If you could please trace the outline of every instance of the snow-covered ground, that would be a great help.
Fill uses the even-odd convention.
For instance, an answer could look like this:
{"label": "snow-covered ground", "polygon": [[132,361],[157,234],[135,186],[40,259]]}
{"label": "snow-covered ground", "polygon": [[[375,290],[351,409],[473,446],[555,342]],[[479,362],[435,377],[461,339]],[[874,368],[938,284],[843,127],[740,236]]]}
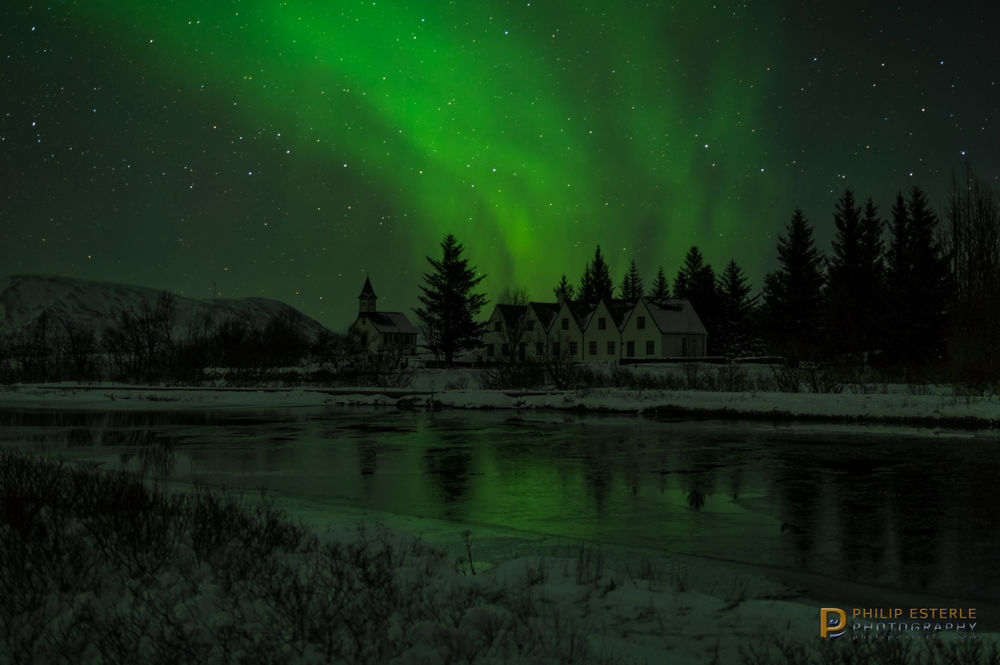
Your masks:
{"label": "snow-covered ground", "polygon": [[78,384],[16,385],[0,390],[0,407],[96,409],[253,408],[312,406],[325,404],[360,405],[406,408],[444,407],[448,408],[537,409],[599,411],[623,413],[808,420],[905,424],[940,427],[993,428],[1000,424],[1000,396],[961,396],[934,386],[919,394],[904,386],[887,386],[885,392],[794,393],[786,392],[723,392],[684,390],[636,390],[621,388],[592,388],[563,391],[478,390],[470,371],[449,373],[422,373],[406,389],[386,388],[192,388]]}

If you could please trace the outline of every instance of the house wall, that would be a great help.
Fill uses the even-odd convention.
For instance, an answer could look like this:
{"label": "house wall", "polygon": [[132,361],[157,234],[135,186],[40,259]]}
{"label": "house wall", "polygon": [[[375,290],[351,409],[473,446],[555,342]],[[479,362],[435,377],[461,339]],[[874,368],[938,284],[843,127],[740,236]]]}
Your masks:
{"label": "house wall", "polygon": [[[547,339],[549,352],[553,353],[553,344],[557,343],[559,347],[559,356],[568,360],[583,360],[583,334],[578,325],[575,318],[567,305],[563,303],[548,332]],[[572,353],[572,347],[575,343],[576,353]]]}
{"label": "house wall", "polygon": [[[620,356],[624,359],[646,359],[662,357],[663,343],[663,338],[644,302],[640,300],[635,309],[627,319],[621,333],[622,347]],[[634,347],[634,353],[629,356],[628,351],[630,341]]]}
{"label": "house wall", "polygon": [[687,333],[683,334],[664,334],[662,337],[663,353],[663,357],[699,357],[705,355],[706,345],[706,336],[701,334]]}
{"label": "house wall", "polygon": [[[597,307],[590,319],[583,336],[584,341],[583,360],[596,362],[617,360],[621,357],[620,352],[621,336],[613,318],[604,303],[602,302]],[[603,330],[601,326],[602,318],[604,322]]]}
{"label": "house wall", "polygon": [[490,362],[502,360],[505,356],[502,347],[506,340],[503,330],[504,325],[502,316],[497,308],[495,307],[492,314],[486,323],[486,326],[482,334],[480,352],[479,356],[482,361]]}

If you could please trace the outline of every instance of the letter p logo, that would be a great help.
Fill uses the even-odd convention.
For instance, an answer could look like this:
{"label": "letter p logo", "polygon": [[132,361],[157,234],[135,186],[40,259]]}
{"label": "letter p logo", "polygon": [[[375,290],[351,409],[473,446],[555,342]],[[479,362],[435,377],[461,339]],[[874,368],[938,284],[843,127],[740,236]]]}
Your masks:
{"label": "letter p logo", "polygon": [[834,639],[842,636],[846,630],[847,623],[845,610],[836,608],[820,608],[820,637],[823,639]]}

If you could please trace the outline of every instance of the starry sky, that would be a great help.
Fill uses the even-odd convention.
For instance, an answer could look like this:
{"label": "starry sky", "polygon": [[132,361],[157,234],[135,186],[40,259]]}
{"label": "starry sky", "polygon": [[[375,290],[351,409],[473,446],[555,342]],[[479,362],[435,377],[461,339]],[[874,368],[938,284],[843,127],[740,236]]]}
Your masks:
{"label": "starry sky", "polygon": [[178,1],[54,0],[45,4],[4,3],[0,11],[0,274],[41,273],[146,285],[197,297],[269,296],[290,303],[337,331],[353,321],[364,276],[370,272],[381,309],[409,311],[417,305],[418,283],[445,233],[455,233],[471,262],[488,276],[482,285],[491,299],[505,287],[525,287],[534,299],[548,300],[563,271],[575,282],[599,243],[618,282],[633,257],[649,284],[659,265],[672,277],[692,244],[717,268],[736,258],[757,288],[774,263],[776,238],[798,206],[814,224],[821,249],[829,251],[834,201],[848,186],[888,214],[895,192],[920,185],[943,214],[952,174],[969,162],[981,179],[996,183],[1000,173],[1000,58],[988,3],[782,2],[394,1]]}

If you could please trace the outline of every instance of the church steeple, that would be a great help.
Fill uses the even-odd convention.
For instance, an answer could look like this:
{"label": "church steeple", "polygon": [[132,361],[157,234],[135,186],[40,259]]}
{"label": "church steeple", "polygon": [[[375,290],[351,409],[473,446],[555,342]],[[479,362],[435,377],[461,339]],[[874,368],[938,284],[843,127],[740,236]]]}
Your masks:
{"label": "church steeple", "polygon": [[370,282],[370,280],[367,276],[361,292],[358,297],[359,301],[359,314],[370,313],[376,312],[376,305],[377,297]]}

